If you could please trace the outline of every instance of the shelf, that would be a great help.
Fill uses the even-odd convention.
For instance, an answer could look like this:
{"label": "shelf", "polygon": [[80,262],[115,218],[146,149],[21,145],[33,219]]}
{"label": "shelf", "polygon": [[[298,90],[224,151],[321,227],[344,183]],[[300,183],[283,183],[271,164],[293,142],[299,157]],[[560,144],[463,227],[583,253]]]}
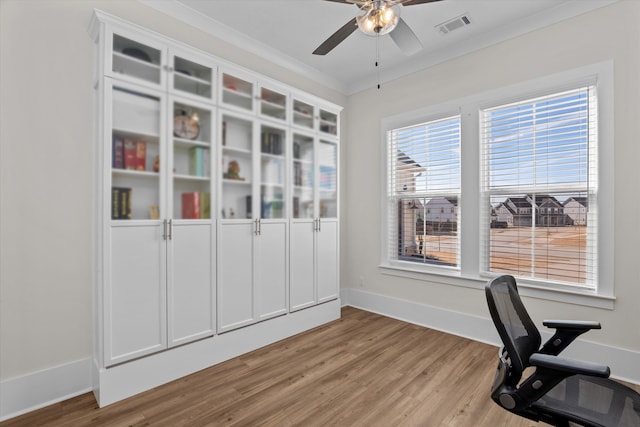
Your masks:
{"label": "shelf", "polygon": [[223,146],[223,151],[226,153],[232,153],[242,155],[251,156],[252,152],[251,150],[247,149],[233,147],[227,146]]}
{"label": "shelf", "polygon": [[178,70],[175,70],[175,77],[194,83],[198,84],[202,84],[207,86],[211,86],[212,82],[201,78],[192,76]]}
{"label": "shelf", "polygon": [[113,52],[113,72],[116,73],[134,77],[153,82],[157,84],[160,83],[160,78],[161,70],[159,65],[151,63],[117,52]]}
{"label": "shelf", "polygon": [[207,148],[210,148],[210,143],[206,142],[175,137],[173,137],[174,145],[177,146],[191,147],[196,146]]}
{"label": "shelf", "polygon": [[202,181],[206,182],[210,181],[210,177],[208,176],[198,176],[192,175],[178,174],[174,174],[173,177],[174,179],[185,180],[198,181]]}
{"label": "shelf", "polygon": [[129,169],[122,169],[112,168],[112,172],[114,175],[141,178],[152,178],[159,179],[159,172],[144,171],[140,171]]}
{"label": "shelf", "polygon": [[138,140],[143,140],[149,143],[159,143],[159,135],[150,134],[142,133],[130,130],[122,129],[118,128],[118,129],[115,128],[111,130],[113,135],[117,135],[121,137],[133,139]]}
{"label": "shelf", "polygon": [[283,161],[284,159],[284,155],[273,154],[269,153],[261,152],[261,157],[264,159],[274,160]]}
{"label": "shelf", "polygon": [[250,185],[249,186],[252,184],[250,181],[244,181],[232,179],[229,179],[223,178],[222,182],[225,184],[236,185],[242,186],[246,185]]}
{"label": "shelf", "polygon": [[284,184],[280,183],[266,183],[265,182],[261,183],[262,188],[263,187],[276,188],[283,188],[284,186]]}

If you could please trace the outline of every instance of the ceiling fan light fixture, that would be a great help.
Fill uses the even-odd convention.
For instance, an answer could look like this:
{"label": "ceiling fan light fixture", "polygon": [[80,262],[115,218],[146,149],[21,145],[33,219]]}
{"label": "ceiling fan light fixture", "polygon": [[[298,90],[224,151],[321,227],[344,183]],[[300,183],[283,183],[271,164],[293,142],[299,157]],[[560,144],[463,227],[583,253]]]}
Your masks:
{"label": "ceiling fan light fixture", "polygon": [[395,29],[399,21],[399,10],[398,6],[388,7],[385,1],[375,1],[373,7],[364,15],[357,18],[357,23],[360,30],[364,33],[372,36],[389,34],[394,29]]}

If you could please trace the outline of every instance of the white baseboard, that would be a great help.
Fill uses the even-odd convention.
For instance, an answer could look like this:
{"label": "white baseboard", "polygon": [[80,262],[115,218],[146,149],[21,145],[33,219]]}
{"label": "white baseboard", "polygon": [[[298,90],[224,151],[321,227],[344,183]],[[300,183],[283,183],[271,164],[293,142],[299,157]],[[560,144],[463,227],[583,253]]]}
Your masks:
{"label": "white baseboard", "polygon": [[91,359],[88,358],[0,382],[0,422],[8,419],[61,401],[88,392],[92,391]]}
{"label": "white baseboard", "polygon": [[[353,288],[342,288],[341,293],[341,299],[344,305],[351,306],[400,320],[492,345],[498,347],[502,345],[491,319],[448,310],[433,306]],[[608,365],[611,369],[612,377],[621,380],[640,385],[640,352],[614,347],[592,342],[582,339],[578,339],[563,352],[563,356]],[[543,342],[550,338],[553,333],[541,330]]]}

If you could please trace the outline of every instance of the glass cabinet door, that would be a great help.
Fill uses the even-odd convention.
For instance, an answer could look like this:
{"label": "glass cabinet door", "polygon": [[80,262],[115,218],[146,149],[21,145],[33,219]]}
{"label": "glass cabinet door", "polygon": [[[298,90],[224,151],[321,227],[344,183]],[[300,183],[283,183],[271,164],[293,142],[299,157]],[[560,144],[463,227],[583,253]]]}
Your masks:
{"label": "glass cabinet door", "polygon": [[260,206],[261,210],[260,215],[261,219],[280,218],[284,218],[286,214],[284,201],[285,191],[285,179],[286,171],[285,166],[286,130],[266,125],[262,125],[260,135],[260,172],[261,176],[260,187]]}
{"label": "glass cabinet door", "polygon": [[162,50],[145,43],[140,42],[124,36],[113,33],[111,59],[112,65],[112,73],[115,75],[122,75],[157,85],[163,84],[162,73]]}
{"label": "glass cabinet door", "polygon": [[163,100],[160,95],[133,90],[127,87],[114,86],[111,91],[112,104],[111,189],[110,211],[112,220],[147,219],[159,219],[162,214],[160,210],[160,183],[159,166],[155,161],[161,153],[161,141],[160,132]]}
{"label": "glass cabinet door", "polygon": [[294,98],[292,102],[293,102],[292,114],[292,121],[294,125],[310,130],[314,130],[314,107],[310,104]]}
{"label": "glass cabinet door", "polygon": [[319,131],[333,136],[338,136],[338,118],[337,114],[321,109],[320,108],[319,117]]}
{"label": "glass cabinet door", "polygon": [[180,219],[211,219],[211,177],[212,153],[211,149],[214,132],[213,127],[213,113],[207,106],[188,101],[173,99],[170,124],[172,143],[172,164],[170,168],[173,218]]}
{"label": "glass cabinet door", "polygon": [[222,183],[220,213],[222,219],[242,219],[253,218],[254,214],[253,209],[252,187],[253,177],[253,124],[252,120],[226,113],[222,117],[221,139],[222,143],[221,173]]}
{"label": "glass cabinet door", "polygon": [[174,54],[172,57],[172,67],[173,72],[170,79],[170,88],[183,94],[194,95],[209,100],[214,98],[214,85],[215,69],[213,64],[207,64],[204,60],[199,62],[186,58],[186,55]]}
{"label": "glass cabinet door", "polygon": [[283,121],[287,121],[287,96],[284,90],[276,90],[265,87],[260,87],[260,114],[264,117]]}
{"label": "glass cabinet door", "polygon": [[249,111],[253,111],[254,107],[254,83],[248,78],[243,78],[227,72],[222,72],[221,79],[221,94],[222,92],[221,100],[223,104],[229,106],[243,110]]}
{"label": "glass cabinet door", "polygon": [[293,167],[292,174],[293,183],[292,188],[292,217],[296,219],[309,219],[314,218],[314,138],[306,135],[293,133],[292,156],[292,163]]}
{"label": "glass cabinet door", "polygon": [[319,182],[319,201],[320,199],[319,214],[320,218],[337,218],[337,144],[329,141],[321,140],[319,145],[318,152]]}

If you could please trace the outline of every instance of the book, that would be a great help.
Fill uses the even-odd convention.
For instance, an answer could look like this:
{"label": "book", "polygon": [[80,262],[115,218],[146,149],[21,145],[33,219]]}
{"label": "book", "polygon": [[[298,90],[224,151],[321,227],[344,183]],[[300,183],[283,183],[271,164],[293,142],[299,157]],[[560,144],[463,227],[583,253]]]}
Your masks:
{"label": "book", "polygon": [[200,193],[196,192],[190,192],[188,193],[182,193],[181,197],[182,199],[182,219],[200,219]]}
{"label": "book", "polygon": [[283,145],[282,136],[280,133],[268,132],[263,132],[261,135],[261,152],[271,154],[278,155],[282,155],[283,151]]}
{"label": "book", "polygon": [[132,189],[124,187],[112,187],[112,200],[111,219],[131,219],[131,199]]}
{"label": "book", "polygon": [[124,141],[122,137],[113,134],[112,147],[112,168],[117,169],[124,169]]}
{"label": "book", "polygon": [[201,192],[199,195],[200,199],[199,210],[199,215],[200,219],[210,219],[210,193],[208,192]]}
{"label": "book", "polygon": [[136,145],[135,141],[128,138],[124,140],[124,169],[135,170],[137,166],[137,160]]}
{"label": "book", "polygon": [[146,171],[146,143],[143,141],[136,141],[136,170],[141,171]]}
{"label": "book", "polygon": [[210,160],[209,151],[207,148],[199,147],[194,147],[190,149],[189,164],[189,174],[193,176],[210,176]]}

